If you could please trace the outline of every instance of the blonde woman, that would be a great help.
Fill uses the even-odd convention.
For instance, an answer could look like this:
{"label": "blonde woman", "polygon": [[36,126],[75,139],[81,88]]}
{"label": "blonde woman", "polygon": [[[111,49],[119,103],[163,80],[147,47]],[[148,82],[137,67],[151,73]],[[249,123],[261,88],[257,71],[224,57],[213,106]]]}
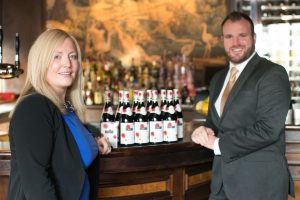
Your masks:
{"label": "blonde woman", "polygon": [[81,81],[82,73],[80,48],[75,38],[62,30],[52,29],[44,32],[39,36],[31,48],[28,57],[27,76],[25,84],[15,108],[11,115],[9,134],[11,150],[11,171],[8,195],[8,200],[19,199],[40,200],[55,199],[70,200],[81,199],[79,200],[95,199],[96,195],[98,163],[98,152],[105,154],[110,151],[110,146],[104,138],[94,139],[92,135],[83,125],[85,108],[81,94]]}

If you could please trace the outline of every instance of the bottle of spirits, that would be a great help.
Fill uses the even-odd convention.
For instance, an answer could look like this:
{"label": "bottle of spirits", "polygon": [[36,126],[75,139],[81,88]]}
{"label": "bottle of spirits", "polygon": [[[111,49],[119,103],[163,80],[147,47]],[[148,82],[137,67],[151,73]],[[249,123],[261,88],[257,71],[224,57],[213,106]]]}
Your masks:
{"label": "bottle of spirits", "polygon": [[132,112],[130,103],[129,98],[129,91],[126,90],[123,92],[124,96],[124,103],[121,116],[120,119],[120,145],[125,146],[129,146],[134,144],[134,126]]}
{"label": "bottle of spirits", "polygon": [[173,103],[173,90],[167,90],[167,105],[163,118],[163,123],[164,137],[164,141],[167,142],[175,142],[178,140],[177,135],[177,117]]}
{"label": "bottle of spirits", "polygon": [[174,89],[173,92],[174,90],[174,104],[177,117],[177,134],[178,140],[182,140],[183,138],[183,118],[182,109],[179,101],[180,95],[180,93],[178,89]]}
{"label": "bottle of spirits", "polygon": [[141,90],[142,91],[138,91],[138,104],[134,117],[134,124],[135,138],[135,142],[136,144],[143,145],[149,143],[149,124],[146,110],[144,102],[144,92]]}
{"label": "bottle of spirits", "polygon": [[19,54],[20,44],[19,33],[16,33],[15,40],[15,67],[18,71],[20,68],[20,59]]}
{"label": "bottle of spirits", "polygon": [[161,113],[160,108],[157,101],[158,97],[158,93],[157,90],[153,90],[152,93],[153,103],[152,107],[151,112],[149,115],[149,127],[150,139],[150,143],[154,143],[154,144],[163,142],[163,121]]}
{"label": "bottle of spirits", "polygon": [[115,125],[115,117],[113,111],[111,100],[111,91],[105,91],[105,100],[104,98],[105,103],[103,108],[102,115],[100,121],[100,130],[101,134],[105,136],[111,144],[113,148],[117,148],[118,146],[118,132]]}

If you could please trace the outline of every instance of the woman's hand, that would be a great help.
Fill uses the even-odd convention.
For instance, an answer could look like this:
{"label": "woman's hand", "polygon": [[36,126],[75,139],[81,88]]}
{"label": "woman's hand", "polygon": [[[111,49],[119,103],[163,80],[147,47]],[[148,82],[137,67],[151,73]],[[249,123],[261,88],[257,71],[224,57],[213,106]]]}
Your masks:
{"label": "woman's hand", "polygon": [[98,146],[98,148],[101,154],[107,154],[111,152],[111,145],[109,141],[104,137],[103,136],[101,137],[97,137],[96,139]]}

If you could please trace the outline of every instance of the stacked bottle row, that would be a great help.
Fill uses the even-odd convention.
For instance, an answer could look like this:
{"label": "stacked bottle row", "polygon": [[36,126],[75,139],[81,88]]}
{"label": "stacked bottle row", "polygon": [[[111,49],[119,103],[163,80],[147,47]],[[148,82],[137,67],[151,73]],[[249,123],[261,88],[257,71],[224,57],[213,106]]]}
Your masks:
{"label": "stacked bottle row", "polygon": [[160,95],[160,105],[158,102],[158,90],[147,90],[146,96],[147,98],[145,106],[144,95],[144,90],[134,90],[134,99],[132,107],[129,98],[129,91],[119,91],[119,104],[115,116],[114,114],[111,101],[111,91],[105,91],[105,102],[100,123],[100,130],[101,134],[105,135],[115,149],[119,146],[142,145],[151,143],[154,144],[165,142],[175,142],[183,139],[183,118],[181,106],[179,102],[179,89],[169,90],[162,89]]}

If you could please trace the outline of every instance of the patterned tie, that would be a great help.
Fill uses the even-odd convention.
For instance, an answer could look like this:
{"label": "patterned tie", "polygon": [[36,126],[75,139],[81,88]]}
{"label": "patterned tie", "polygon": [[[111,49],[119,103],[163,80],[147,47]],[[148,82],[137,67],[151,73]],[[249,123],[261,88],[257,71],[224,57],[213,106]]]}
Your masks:
{"label": "patterned tie", "polygon": [[224,108],[224,106],[225,104],[229,94],[236,80],[236,75],[238,72],[237,68],[236,67],[232,67],[231,71],[230,72],[230,78],[226,86],[221,99],[220,110],[220,112],[221,116]]}

